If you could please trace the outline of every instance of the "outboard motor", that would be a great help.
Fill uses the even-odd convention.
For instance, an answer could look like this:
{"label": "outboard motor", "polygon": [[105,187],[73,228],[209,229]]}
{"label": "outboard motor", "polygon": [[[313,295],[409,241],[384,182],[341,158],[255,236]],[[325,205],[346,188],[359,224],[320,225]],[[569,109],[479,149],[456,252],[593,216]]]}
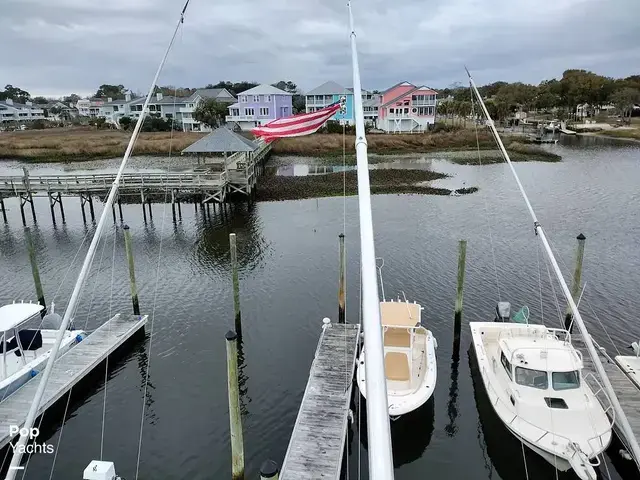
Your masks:
{"label": "outboard motor", "polygon": [[510,308],[511,306],[509,302],[498,302],[496,309],[496,315],[494,321],[497,322],[510,322]]}

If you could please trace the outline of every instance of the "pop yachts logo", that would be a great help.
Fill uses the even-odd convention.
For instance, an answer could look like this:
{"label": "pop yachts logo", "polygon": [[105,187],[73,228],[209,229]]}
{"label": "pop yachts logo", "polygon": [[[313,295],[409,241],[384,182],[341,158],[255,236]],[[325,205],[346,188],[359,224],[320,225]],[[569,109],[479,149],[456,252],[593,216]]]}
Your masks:
{"label": "pop yachts logo", "polygon": [[37,438],[40,434],[39,429],[35,427],[28,429],[17,426],[10,426],[10,435],[12,437],[18,434],[21,436],[27,436],[29,440],[33,440],[33,443],[21,444],[19,443],[12,446],[13,452],[23,454],[54,454],[54,445],[43,442],[38,444]]}

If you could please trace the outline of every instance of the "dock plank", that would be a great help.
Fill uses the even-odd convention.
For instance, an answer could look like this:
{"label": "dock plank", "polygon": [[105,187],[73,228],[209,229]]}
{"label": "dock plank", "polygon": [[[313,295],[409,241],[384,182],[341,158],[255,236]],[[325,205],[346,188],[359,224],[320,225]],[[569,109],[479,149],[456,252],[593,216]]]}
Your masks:
{"label": "dock plank", "polygon": [[[82,341],[56,360],[37,415],[42,413],[57,401],[85,376],[146,324],[148,316],[123,316],[118,314],[97,329]],[[0,448],[4,447],[11,439],[9,432],[10,426],[23,426],[29,409],[41,379],[43,375],[39,375],[5,399],[0,404]]]}
{"label": "dock plank", "polygon": [[[630,424],[637,441],[640,443],[640,391],[626,374],[621,370],[617,364],[602,353],[600,352],[599,357],[624,412]],[[584,367],[583,371],[590,373],[599,378],[593,364],[593,361],[586,347],[583,337],[580,335],[572,335],[572,343],[582,354]],[[629,444],[624,434],[618,425],[614,422],[614,430],[617,436],[626,444]],[[603,392],[596,396],[605,409],[609,406],[609,402]],[[612,409],[607,412],[611,420],[614,420],[614,415]],[[637,464],[640,466],[640,459],[635,459]]]}
{"label": "dock plank", "polygon": [[360,325],[330,323],[324,327],[311,368],[309,378],[282,468],[280,480],[296,480],[339,479],[342,463],[347,424],[360,330]]}

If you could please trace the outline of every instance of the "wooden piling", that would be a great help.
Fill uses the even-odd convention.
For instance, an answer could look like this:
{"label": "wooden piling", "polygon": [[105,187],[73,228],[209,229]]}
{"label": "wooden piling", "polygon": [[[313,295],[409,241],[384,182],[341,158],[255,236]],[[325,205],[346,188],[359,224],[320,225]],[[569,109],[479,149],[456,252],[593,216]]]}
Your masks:
{"label": "wooden piling", "polygon": [[29,228],[25,228],[25,235],[27,243],[28,252],[31,265],[34,282],[38,301],[38,303],[44,307],[41,313],[43,318],[46,313],[46,306],[43,289],[36,260],[35,249],[31,236]]}
{"label": "wooden piling", "polygon": [[458,268],[457,275],[457,290],[455,307],[454,318],[454,341],[460,338],[462,314],[463,308],[463,292],[465,272],[467,240],[460,240],[459,243]]}
{"label": "wooden piling", "polygon": [[60,192],[56,195],[58,196],[58,200],[57,200],[59,204],[62,218],[63,223],[66,223],[65,214],[63,205],[62,200],[62,196]]}
{"label": "wooden piling", "polygon": [[81,211],[83,219],[83,223],[87,224],[86,223],[86,216],[84,204],[85,204],[85,200],[83,194],[81,193],[80,195]]}
{"label": "wooden piling", "polygon": [[8,223],[6,212],[6,210],[3,198],[0,198],[0,208],[2,211],[3,219],[5,223]]}
{"label": "wooden piling", "polygon": [[339,279],[338,302],[338,323],[346,323],[346,314],[345,310],[346,302],[345,296],[346,284],[345,245],[344,240],[345,236],[342,232],[339,236]]}
{"label": "wooden piling", "polygon": [[55,208],[54,210],[55,204],[55,200],[51,192],[48,192],[48,196],[49,200],[51,213],[52,217],[52,220],[54,224],[56,223],[55,212]]}
{"label": "wooden piling", "polygon": [[93,204],[93,200],[91,195],[89,193],[88,198],[88,199],[90,211],[92,222],[95,222],[95,216]]}
{"label": "wooden piling", "polygon": [[125,248],[128,261],[129,272],[130,276],[130,288],[133,307],[133,311],[135,315],[140,315],[140,311],[135,275],[134,259],[133,254],[131,237],[130,230],[128,225],[124,225],[124,230]]}
{"label": "wooden piling", "polygon": [[[586,237],[581,233],[577,236],[578,244],[576,255],[576,263],[573,278],[571,293],[574,302],[577,302],[580,295],[581,281],[581,277]],[[573,316],[569,305],[567,305],[565,316],[565,328],[571,332],[573,325]]]}
{"label": "wooden piling", "polygon": [[121,202],[120,196],[118,195],[117,203],[118,205],[120,221],[122,222],[123,220],[123,214]]}
{"label": "wooden piling", "polygon": [[278,480],[279,476],[279,470],[278,465],[275,461],[271,460],[267,460],[260,466],[260,480]]}
{"label": "wooden piling", "polygon": [[244,451],[242,425],[239,396],[238,373],[237,350],[237,343],[238,335],[232,331],[228,331],[225,336],[226,340],[227,365],[228,381],[228,391],[230,426],[230,432],[232,456],[232,480],[244,480]]}
{"label": "wooden piling", "polygon": [[229,235],[230,245],[230,251],[232,271],[233,290],[235,321],[236,331],[241,336],[241,313],[240,304],[239,281],[237,258],[236,234],[232,233]]}

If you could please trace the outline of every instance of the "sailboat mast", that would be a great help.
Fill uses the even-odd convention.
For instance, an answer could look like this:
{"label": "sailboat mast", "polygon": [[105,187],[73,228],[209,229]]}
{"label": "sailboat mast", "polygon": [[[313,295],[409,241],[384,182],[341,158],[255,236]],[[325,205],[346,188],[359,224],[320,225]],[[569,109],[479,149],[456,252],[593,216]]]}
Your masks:
{"label": "sailboat mast", "polygon": [[374,244],[369,173],[361,91],[361,86],[353,16],[350,0],[347,4],[349,12],[351,52],[352,57],[354,113],[356,132],[355,146],[356,150],[359,212],[361,259],[362,305],[362,318],[364,337],[366,344],[364,348],[367,401],[367,428],[369,439],[369,475],[372,480],[389,480],[394,478],[387,393],[384,365],[384,357]]}
{"label": "sailboat mast", "polygon": [[564,295],[567,300],[575,322],[578,326],[590,355],[593,359],[594,365],[600,376],[604,387],[613,406],[617,421],[624,432],[635,459],[640,459],[640,447],[623,410],[602,364],[597,351],[567,284],[563,277],[562,273],[551,248],[543,228],[540,224],[508,154],[500,138],[483,100],[477,89],[475,82],[467,70],[472,89],[480,104],[499,147],[514,177],[523,198],[534,222],[535,233],[539,236]]}
{"label": "sailboat mast", "polygon": [[[30,432],[37,416],[41,401],[66,330],[75,311],[81,291],[90,269],[100,238],[105,226],[107,216],[113,204],[121,178],[139,133],[157,82],[176,37],[180,27],[184,20],[184,16],[190,0],[186,0],[170,42],[159,65],[145,101],[141,112],[106,201],[86,256],[69,301],[44,371],[41,375],[36,393],[21,432]],[[5,480],[11,480],[15,479],[25,446],[28,440],[28,434],[22,434],[13,449],[13,454],[7,475]]]}

